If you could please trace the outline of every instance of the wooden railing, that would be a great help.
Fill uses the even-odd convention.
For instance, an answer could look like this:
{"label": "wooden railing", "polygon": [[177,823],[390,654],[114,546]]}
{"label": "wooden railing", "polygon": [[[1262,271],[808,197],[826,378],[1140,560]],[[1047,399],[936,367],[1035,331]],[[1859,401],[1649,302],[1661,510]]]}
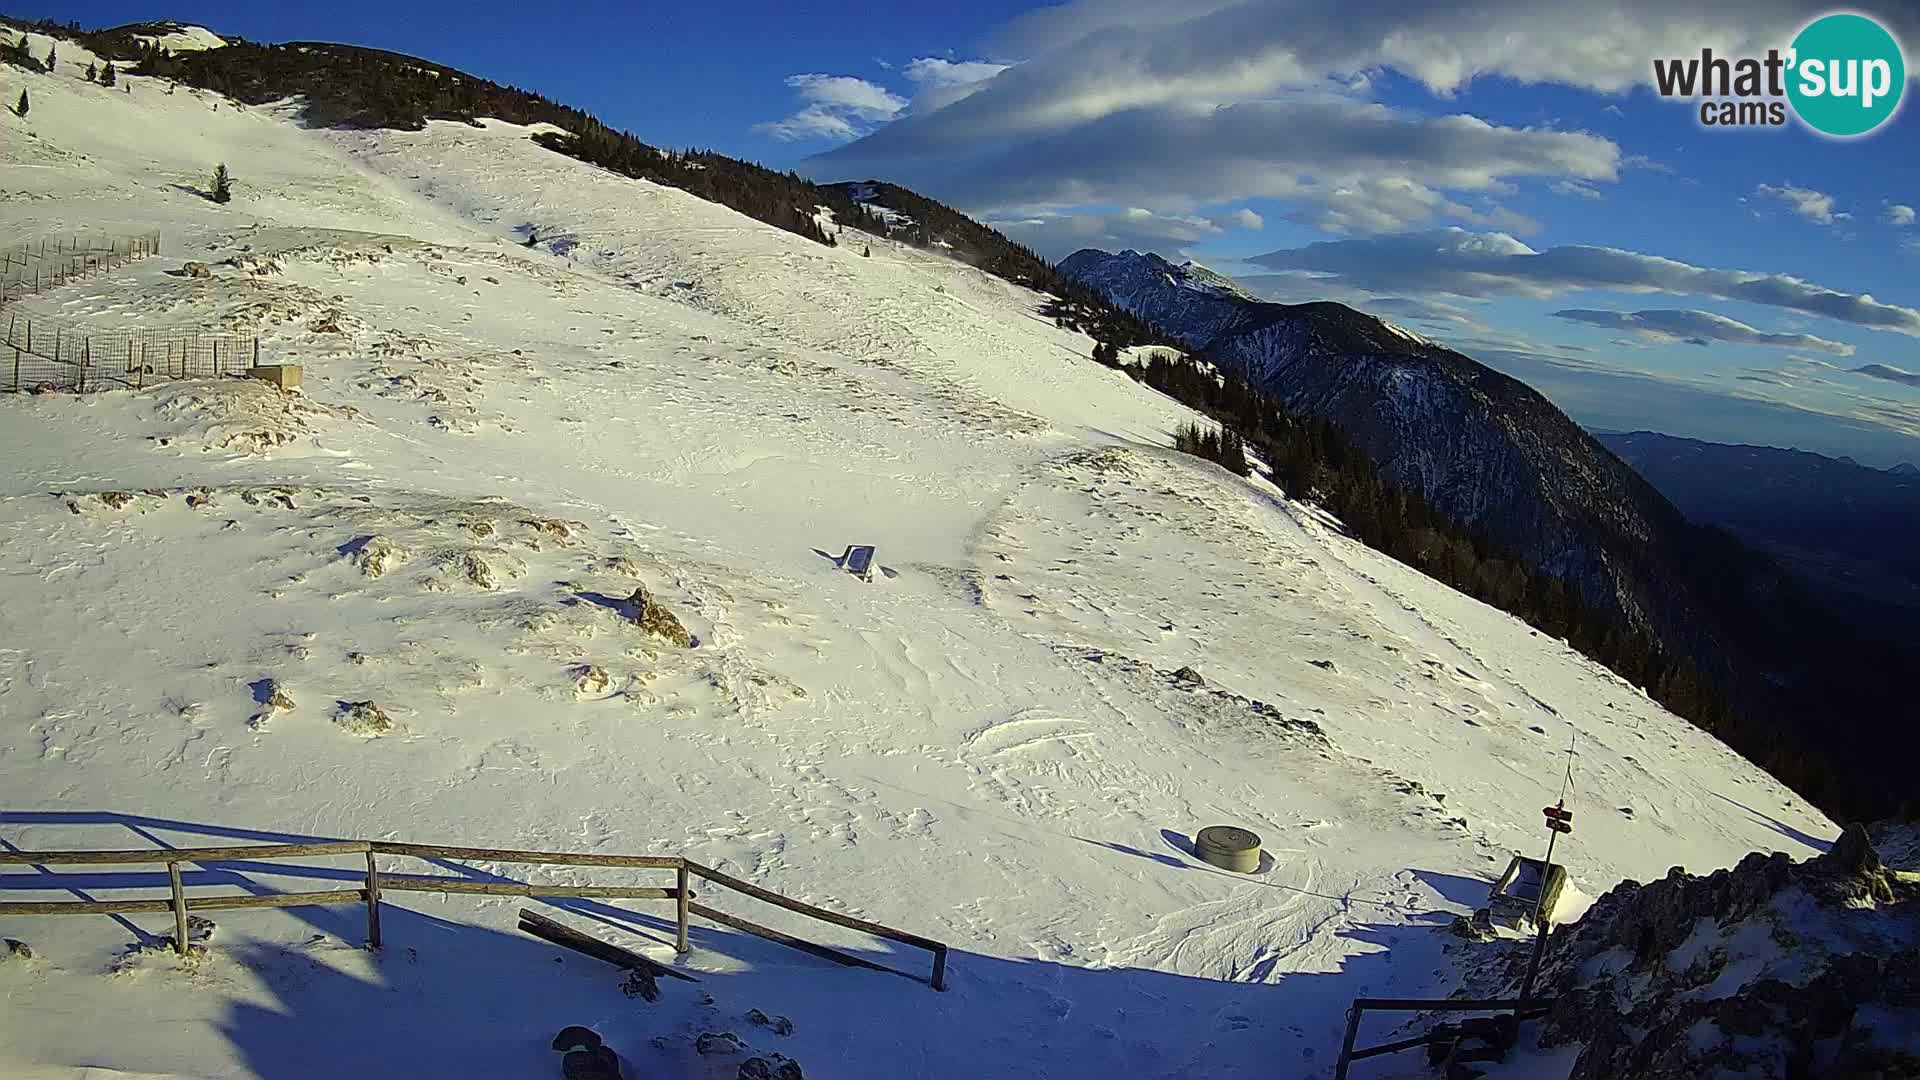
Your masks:
{"label": "wooden railing", "polygon": [[[850,966],[901,973],[873,961],[796,937],[693,902],[692,876],[819,921],[926,950],[932,954],[931,987],[944,991],[947,946],[933,940],[801,902],[679,856],[567,853],[373,841],[325,841],[217,847],[47,851],[0,850],[0,864],[41,866],[159,864],[168,868],[169,899],[0,902],[0,915],[25,915],[174,913],[176,950],[188,952],[188,914],[197,911],[360,904],[367,908],[369,948],[382,947],[380,912],[385,892],[428,892],[542,898],[648,899],[675,901],[675,949],[683,955],[689,951],[689,917],[695,916]],[[184,864],[296,859],[363,854],[366,874],[360,888],[309,892],[189,897],[179,869]],[[377,863],[380,855],[411,857],[424,860],[466,859],[525,864],[674,870],[674,886],[540,884],[386,872]]]}

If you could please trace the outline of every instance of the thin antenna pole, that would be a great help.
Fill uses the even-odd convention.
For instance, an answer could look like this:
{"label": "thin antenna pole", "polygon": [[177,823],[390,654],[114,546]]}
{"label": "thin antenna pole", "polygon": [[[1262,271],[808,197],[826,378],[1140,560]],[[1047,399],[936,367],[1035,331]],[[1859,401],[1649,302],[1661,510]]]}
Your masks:
{"label": "thin antenna pole", "polygon": [[[1536,937],[1519,997],[1523,1000],[1531,1000],[1534,985],[1548,935],[1548,929],[1544,916],[1544,904],[1552,871],[1552,856],[1560,829],[1553,827],[1557,822],[1549,818],[1549,840],[1536,899],[1534,918],[1536,926]],[[1557,807],[1563,810],[1566,795],[1571,786],[1573,762],[1577,730],[1570,735],[1565,776]]]}

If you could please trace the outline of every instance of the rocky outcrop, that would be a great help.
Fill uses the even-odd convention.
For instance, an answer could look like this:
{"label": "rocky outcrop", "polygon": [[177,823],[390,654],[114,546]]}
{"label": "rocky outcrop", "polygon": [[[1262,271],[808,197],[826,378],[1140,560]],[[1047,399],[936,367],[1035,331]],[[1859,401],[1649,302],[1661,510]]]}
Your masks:
{"label": "rocky outcrop", "polygon": [[385,536],[373,535],[355,539],[345,548],[352,562],[367,578],[379,578],[409,558],[408,552]]}
{"label": "rocky outcrop", "polygon": [[631,621],[645,632],[681,648],[691,648],[694,639],[670,609],[659,603],[645,586],[637,586],[627,601]]}
{"label": "rocky outcrop", "polygon": [[335,719],[337,724],[350,733],[363,738],[374,738],[390,733],[394,727],[393,722],[386,712],[372,700],[355,702],[342,702]]}
{"label": "rocky outcrop", "polygon": [[1884,867],[1863,829],[1856,824],[1824,855],[1796,864],[1783,854],[1751,854],[1736,867],[1699,878],[1678,868],[1650,884],[1623,883],[1598,900],[1579,922],[1553,935],[1542,972],[1542,994],[1555,1002],[1540,1030],[1541,1047],[1580,1046],[1569,1080],[1633,1077],[1639,1080],[1680,1080],[1714,1074],[1814,1079],[1920,1077],[1920,945],[1920,875]]}

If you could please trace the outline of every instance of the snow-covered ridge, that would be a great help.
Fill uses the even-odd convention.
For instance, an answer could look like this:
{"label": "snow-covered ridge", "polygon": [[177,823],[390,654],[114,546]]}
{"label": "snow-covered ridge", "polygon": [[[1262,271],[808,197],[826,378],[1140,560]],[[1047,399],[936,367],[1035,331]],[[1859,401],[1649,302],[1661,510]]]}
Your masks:
{"label": "snow-covered ridge", "polygon": [[171,23],[159,25],[166,27],[163,32],[136,34],[137,39],[153,46],[175,52],[198,51],[223,47],[227,45],[227,41],[205,27]]}
{"label": "snow-covered ridge", "polygon": [[[1444,993],[1457,982],[1434,928],[1475,905],[1513,850],[1533,848],[1573,735],[1582,830],[1566,856],[1585,893],[1678,863],[1708,868],[1835,829],[1780,785],[1565,646],[1350,541],[1310,508],[1166,447],[1189,410],[1088,359],[1093,342],[1040,316],[1041,297],[946,258],[884,241],[827,248],[670,189],[624,179],[533,145],[523,127],[434,123],[419,133],[307,131],[283,108],[254,109],[135,76],[111,93],[64,72],[32,81],[33,109],[0,146],[22,197],[0,203],[0,228],[163,229],[168,255],[28,302],[103,330],[160,324],[261,333],[264,359],[305,365],[303,395],[240,380],[0,400],[0,791],[0,840],[35,849],[377,836],[555,850],[677,851],[794,896],[941,939],[953,948],[947,995],[706,926],[685,964],[704,981],[645,1006],[620,994],[619,977],[516,934],[513,901],[417,896],[387,908],[384,954],[362,951],[360,917],[322,908],[222,914],[205,958],[181,965],[106,918],[0,918],[34,957],[0,960],[0,995],[33,1003],[33,1024],[0,1022],[0,1073],[100,1070],[202,1076],[542,1074],[560,1025],[592,1023],[645,1075],[698,1075],[700,1035],[727,1031],[822,1075],[1325,1076],[1355,993]],[[165,895],[163,881],[52,871],[41,880],[0,874],[9,899]],[[1182,846],[1217,822],[1260,833],[1271,865],[1249,878],[1211,872]],[[559,917],[666,961],[650,906],[565,907]],[[239,865],[191,869],[196,890],[311,890],[318,879]],[[622,604],[642,584],[698,639],[687,649],[638,631]],[[872,584],[840,572],[830,558],[855,542],[879,547]],[[217,161],[240,179],[226,207],[192,194]],[[893,964],[877,942],[850,933],[827,942]],[[393,726],[370,731],[350,705],[373,700]],[[321,1040],[331,1017],[353,1017],[358,1039]],[[790,1036],[750,1022],[750,1009],[792,1020]],[[552,870],[538,880],[599,884],[608,876]],[[777,912],[740,913],[811,937]]]}

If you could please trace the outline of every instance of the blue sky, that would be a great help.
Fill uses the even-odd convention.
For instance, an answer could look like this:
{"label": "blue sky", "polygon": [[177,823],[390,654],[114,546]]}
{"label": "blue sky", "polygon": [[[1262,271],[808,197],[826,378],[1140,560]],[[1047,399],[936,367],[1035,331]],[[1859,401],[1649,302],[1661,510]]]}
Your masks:
{"label": "blue sky", "polygon": [[[870,4],[553,5],[528,21],[524,5],[347,2],[328,5],[79,2],[12,5],[12,14],[80,19],[91,26],[169,17],[260,40],[336,39],[414,53],[584,107],[658,145],[702,145],[825,178],[891,178],[974,213],[1056,259],[1081,246],[1147,249],[1216,266],[1277,300],[1338,299],[1396,320],[1529,381],[1586,424],[1799,447],[1885,465],[1920,457],[1920,116],[1912,105],[1872,136],[1842,143],[1799,128],[1704,129],[1691,105],[1656,98],[1648,77],[1654,57],[1763,54],[1827,8],[1794,0],[1250,0],[1077,0],[1057,7],[1004,3],[917,5],[878,16]],[[1920,14],[1882,4],[1857,5],[1908,41],[1911,67],[1920,67]]]}

